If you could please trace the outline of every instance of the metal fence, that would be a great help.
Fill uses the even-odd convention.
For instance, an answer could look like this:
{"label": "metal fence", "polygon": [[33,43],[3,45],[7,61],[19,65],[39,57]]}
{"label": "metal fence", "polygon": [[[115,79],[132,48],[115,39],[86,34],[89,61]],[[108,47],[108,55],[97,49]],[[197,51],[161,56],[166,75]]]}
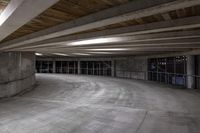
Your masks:
{"label": "metal fence", "polygon": [[112,74],[111,68],[100,68],[94,69],[84,68],[80,68],[80,70],[77,69],[79,68],[72,68],[74,67],[70,68],[62,68],[58,67],[60,68],[55,68],[55,71],[52,70],[54,69],[40,69],[35,71],[38,73],[56,73],[71,74],[79,74],[90,75],[105,76],[111,76]]}
{"label": "metal fence", "polygon": [[193,82],[194,88],[200,88],[200,76],[198,75],[190,75],[184,74],[172,73],[162,72],[158,72],[148,71],[148,80],[160,82],[162,83],[175,85],[182,86],[186,87],[188,83],[188,80],[191,80]]}
{"label": "metal fence", "polygon": [[184,74],[170,73],[164,72],[160,72],[148,71],[148,80],[162,82],[167,84],[178,85],[182,86],[186,86],[187,80],[186,80],[188,75]]}
{"label": "metal fence", "polygon": [[73,74],[78,74],[78,69],[73,67],[66,67],[68,68],[62,67],[56,67],[55,73],[60,73]]}
{"label": "metal fence", "polygon": [[49,69],[51,68],[47,69],[36,69],[36,72],[39,73],[53,73],[53,69]]}
{"label": "metal fence", "polygon": [[[188,80],[192,80],[195,81],[195,88],[200,88],[200,76],[196,75],[179,74],[175,73],[160,72],[150,71],[133,71],[121,70],[117,70],[113,71],[112,68],[108,68],[100,69],[102,68],[92,69],[84,68],[80,68],[80,70],[72,68],[70,70],[70,67],[67,71],[63,69],[57,68],[56,67],[55,73],[59,73],[74,74],[92,75],[103,76],[113,76],[121,78],[137,79],[154,81],[162,83],[180,86],[186,87],[187,86],[187,82]],[[40,69],[40,70],[36,72],[40,73],[53,73],[53,70],[51,69]]]}
{"label": "metal fence", "polygon": [[121,70],[117,70],[115,71],[116,77],[117,77],[125,78],[136,79],[148,80],[162,83],[167,84],[179,86],[186,87],[188,83],[187,84],[188,80],[191,80],[193,82],[194,86],[194,88],[200,89],[200,76],[196,75],[179,74],[177,73],[160,72],[150,71],[131,71]]}

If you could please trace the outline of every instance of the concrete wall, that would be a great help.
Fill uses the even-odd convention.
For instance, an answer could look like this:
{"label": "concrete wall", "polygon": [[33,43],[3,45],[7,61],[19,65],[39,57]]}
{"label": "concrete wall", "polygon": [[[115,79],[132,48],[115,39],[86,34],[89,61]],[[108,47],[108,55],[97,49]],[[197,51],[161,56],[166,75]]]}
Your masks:
{"label": "concrete wall", "polygon": [[0,97],[7,97],[12,96],[26,89],[28,89],[32,87],[35,83],[35,56],[33,52],[8,52],[6,53],[0,53]]}
{"label": "concrete wall", "polygon": [[116,70],[115,76],[118,77],[126,78],[141,79],[146,80],[147,76],[147,59],[146,57],[132,56],[134,57],[129,57],[118,59],[115,60],[115,72]]}
{"label": "concrete wall", "polygon": [[137,56],[131,56],[129,57],[112,57],[94,58],[96,57],[90,58],[54,58],[48,57],[50,58],[42,57],[37,57],[37,60],[54,61],[112,61],[112,76],[124,78],[126,78],[141,79],[146,80],[147,76],[147,57]]}

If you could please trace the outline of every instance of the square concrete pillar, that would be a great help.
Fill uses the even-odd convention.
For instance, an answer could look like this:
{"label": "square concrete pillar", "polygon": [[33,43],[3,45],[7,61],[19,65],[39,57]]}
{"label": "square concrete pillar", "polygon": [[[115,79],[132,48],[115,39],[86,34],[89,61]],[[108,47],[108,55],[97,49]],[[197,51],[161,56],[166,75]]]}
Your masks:
{"label": "square concrete pillar", "polygon": [[187,58],[187,88],[193,89],[194,87],[195,89],[195,77],[192,76],[195,75],[195,59],[193,55],[188,55]]}
{"label": "square concrete pillar", "polygon": [[53,61],[53,73],[56,73],[56,61]]}
{"label": "square concrete pillar", "polygon": [[35,53],[33,52],[3,52],[5,53],[0,53],[0,61],[1,59],[0,66],[0,97],[7,97],[15,95],[27,89],[31,89],[35,83]]}
{"label": "square concrete pillar", "polygon": [[81,70],[80,61],[78,61],[78,74],[81,74]]}
{"label": "square concrete pillar", "polygon": [[115,64],[115,60],[112,60],[111,63],[111,75],[112,77],[116,77],[116,69],[114,68],[116,68]]}

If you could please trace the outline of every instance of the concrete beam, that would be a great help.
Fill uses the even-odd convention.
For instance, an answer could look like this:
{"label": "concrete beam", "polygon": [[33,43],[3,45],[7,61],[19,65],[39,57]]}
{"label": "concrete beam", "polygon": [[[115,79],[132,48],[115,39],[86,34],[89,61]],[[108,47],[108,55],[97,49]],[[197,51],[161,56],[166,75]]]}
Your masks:
{"label": "concrete beam", "polygon": [[[140,47],[136,47],[132,46],[126,47],[121,46],[117,47],[117,48],[127,48],[127,50],[118,51],[114,51],[110,50],[111,51],[107,51],[101,50],[103,51],[97,51],[100,52],[108,52],[113,53],[117,52],[116,53],[120,52],[125,53],[129,51],[149,51],[147,50],[154,51],[164,50],[166,51],[170,50],[171,52],[171,50],[178,51],[184,51],[186,49],[190,50],[193,48],[186,46],[188,47],[182,47],[179,45],[171,47],[165,45],[163,46],[156,46]],[[40,49],[34,49],[34,51],[39,51],[43,53],[43,52],[56,53],[68,53],[66,54],[75,53],[81,53],[96,52],[89,49],[97,49],[95,48],[58,48],[54,49],[46,48],[42,48]],[[116,48],[116,47],[100,47],[98,48],[104,49],[109,48],[107,49],[112,48]],[[195,48],[199,48],[197,45]]]}
{"label": "concrete beam", "polygon": [[54,4],[60,0],[35,0],[37,1],[31,0],[11,0],[11,1],[6,8],[2,13],[0,16],[0,41],[1,41],[9,35],[25,24],[38,15]]}
{"label": "concrete beam", "polygon": [[191,55],[187,55],[187,68],[186,66],[187,70],[187,76],[188,74],[187,79],[187,88],[194,89],[195,87],[195,77],[193,77],[195,74],[195,57]]}
{"label": "concrete beam", "polygon": [[[182,45],[186,45],[191,44],[189,45],[196,44],[200,44],[200,38],[184,38],[182,39],[175,39],[159,40],[146,41],[140,40],[130,40],[126,42],[123,42],[111,44],[99,44],[101,45],[96,44],[94,45],[80,46],[74,47],[72,46],[68,47],[70,46],[66,46],[60,47],[61,48],[84,48],[99,47],[97,48],[104,47],[118,47],[116,46],[125,47],[131,46],[133,47],[154,46],[159,46],[166,45],[170,47],[171,46],[176,45],[178,44],[184,46]],[[56,46],[55,48],[59,48],[57,47]],[[51,47],[53,48],[54,48],[54,47]]]}
{"label": "concrete beam", "polygon": [[200,4],[200,0],[150,0],[152,1],[146,0],[137,0],[133,1],[123,5],[95,13],[69,22],[53,27],[34,33],[25,36],[2,44],[0,45],[6,46],[14,44],[16,46],[18,46],[43,40],[53,38],[83,31],[100,27],[129,20],[143,17],[153,15],[159,13],[157,12],[162,13],[174,10],[188,7]]}
{"label": "concrete beam", "polygon": [[188,39],[181,39],[163,40],[150,41],[144,42],[134,42],[124,43],[106,44],[96,45],[82,46],[74,47],[62,46],[43,47],[32,48],[22,49],[15,49],[18,50],[28,51],[32,50],[36,51],[37,50],[44,50],[57,49],[55,50],[62,49],[69,49],[67,50],[74,49],[83,49],[100,48],[134,48],[143,48],[162,47],[160,48],[164,47],[173,48],[171,47],[184,48],[199,48],[200,46],[199,47],[200,42],[200,38],[190,38]]}
{"label": "concrete beam", "polygon": [[[187,48],[186,50],[178,51],[170,50],[172,51],[128,51],[124,53],[125,52],[115,52],[111,54],[93,54],[86,56],[83,57],[97,57],[95,56],[110,57],[108,58],[113,57],[128,56],[132,55],[136,56],[134,55],[141,55],[145,56],[143,55],[149,55],[147,56],[159,54],[161,55],[162,54],[177,53],[175,52],[179,53],[183,53],[181,52],[185,51],[183,52],[188,51]],[[42,52],[45,56],[43,57],[53,57],[51,56],[55,57],[55,55],[53,55],[51,51],[45,51],[47,52]],[[67,53],[69,54],[69,57],[77,57],[77,55],[72,55],[71,53]],[[38,51],[36,52],[40,52],[42,51]]]}
{"label": "concrete beam", "polygon": [[[14,48],[18,46],[21,46],[23,50],[24,49],[25,49],[48,46],[61,45],[61,47],[63,43],[68,43],[68,42],[94,38],[100,37],[119,36],[127,36],[125,35],[132,36],[129,38],[134,38],[131,40],[135,40],[137,42],[143,41],[161,40],[176,39],[189,38],[193,38],[200,37],[200,30],[188,31],[179,31],[173,32],[173,30],[178,30],[191,28],[200,27],[200,17],[198,16],[196,17],[192,17],[181,19],[165,21],[166,22],[159,22],[148,24],[133,26],[126,27],[95,32],[89,33],[85,33],[77,35],[66,36],[57,38],[50,39],[34,43],[23,45],[12,45],[6,46],[4,47],[0,46],[0,50],[4,50]],[[169,31],[166,33],[155,33],[158,32],[163,32],[165,31]]]}
{"label": "concrete beam", "polygon": [[[172,48],[183,49],[195,49],[200,48],[200,43],[196,44],[191,44],[189,43],[184,45],[180,44],[169,45],[165,44],[156,45],[144,46],[146,45],[142,46],[126,45],[125,46],[121,45],[108,46],[104,47],[106,46],[102,46],[97,48],[102,48],[102,49],[106,48],[110,49],[108,48],[126,48],[131,50],[134,49],[134,50],[137,49],[163,49],[161,48],[168,49]],[[66,48],[62,47],[64,48],[37,48],[32,50],[37,51],[50,51],[55,52],[55,51],[59,52],[63,51],[68,52],[88,52],[88,49],[96,49],[96,47],[92,47],[80,48]],[[21,51],[31,51],[29,50],[18,50]],[[104,52],[106,53],[105,50]],[[122,51],[125,52],[127,51]]]}

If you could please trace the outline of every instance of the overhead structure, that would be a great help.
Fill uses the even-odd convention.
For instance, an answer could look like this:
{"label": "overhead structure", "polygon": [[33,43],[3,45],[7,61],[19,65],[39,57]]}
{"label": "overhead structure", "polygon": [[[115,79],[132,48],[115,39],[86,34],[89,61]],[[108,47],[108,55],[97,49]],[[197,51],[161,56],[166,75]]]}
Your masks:
{"label": "overhead structure", "polygon": [[9,35],[14,32],[22,26],[37,16],[48,8],[60,0],[50,0],[46,1],[40,0],[35,1],[31,0],[11,0],[10,2],[0,15],[0,41],[1,41]]}
{"label": "overhead structure", "polygon": [[[117,54],[124,55],[131,54],[129,55],[144,54],[158,54],[164,52],[186,52],[199,49],[200,8],[200,0],[148,0],[136,0],[132,1],[126,0],[95,0],[91,2],[88,0],[60,0],[38,1],[31,5],[31,0],[20,0],[18,1],[12,0],[5,9],[2,14],[5,14],[13,4],[15,6],[9,14],[7,13],[7,18],[0,28],[4,31],[0,38],[0,51],[34,51],[53,56],[57,53],[57,55],[62,55],[64,54],[69,56],[75,53],[81,53],[81,55],[89,55],[93,56],[100,55],[117,55],[114,49],[118,49]],[[27,12],[23,12],[23,19],[17,16],[21,10],[27,10]],[[16,26],[10,26],[9,21],[15,19]],[[81,44],[76,43],[81,41],[85,43]],[[104,54],[97,53],[99,52],[104,52]],[[27,9],[33,9],[31,12]]]}

